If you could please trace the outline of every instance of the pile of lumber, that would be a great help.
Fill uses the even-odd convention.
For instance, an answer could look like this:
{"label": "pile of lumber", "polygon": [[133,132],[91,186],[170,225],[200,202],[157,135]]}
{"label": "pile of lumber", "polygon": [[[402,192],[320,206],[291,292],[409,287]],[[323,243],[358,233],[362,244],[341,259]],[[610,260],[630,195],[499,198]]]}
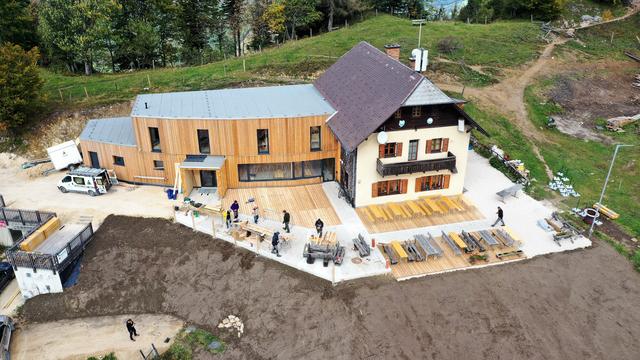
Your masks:
{"label": "pile of lumber", "polygon": [[310,237],[310,241],[315,244],[320,245],[335,245],[337,242],[337,236],[335,232],[326,232],[320,237],[313,235]]}
{"label": "pile of lumber", "polygon": [[595,203],[593,207],[598,210],[599,213],[602,214],[608,218],[612,220],[618,219],[619,218],[619,214],[605,206],[599,203]]}
{"label": "pile of lumber", "polygon": [[[636,121],[640,120],[640,114],[637,114],[633,116],[621,116],[608,119],[606,127],[610,130],[620,132],[624,131],[623,127],[632,123]],[[640,74],[636,75],[638,87],[640,88]]]}

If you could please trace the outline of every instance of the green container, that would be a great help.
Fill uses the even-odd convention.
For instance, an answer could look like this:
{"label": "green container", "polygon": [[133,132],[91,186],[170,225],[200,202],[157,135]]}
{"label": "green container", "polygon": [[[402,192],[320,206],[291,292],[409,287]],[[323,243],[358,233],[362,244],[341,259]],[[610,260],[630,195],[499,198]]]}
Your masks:
{"label": "green container", "polygon": [[194,217],[198,218],[199,216],[199,211],[194,210],[193,212],[194,216]]}

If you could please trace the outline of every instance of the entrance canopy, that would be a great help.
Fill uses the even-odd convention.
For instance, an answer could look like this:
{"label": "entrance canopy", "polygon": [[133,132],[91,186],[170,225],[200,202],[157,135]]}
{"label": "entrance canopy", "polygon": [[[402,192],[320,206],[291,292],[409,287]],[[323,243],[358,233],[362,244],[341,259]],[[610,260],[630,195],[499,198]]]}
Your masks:
{"label": "entrance canopy", "polygon": [[180,165],[180,169],[199,170],[220,170],[224,164],[225,158],[224,156],[198,155],[187,155],[184,161]]}

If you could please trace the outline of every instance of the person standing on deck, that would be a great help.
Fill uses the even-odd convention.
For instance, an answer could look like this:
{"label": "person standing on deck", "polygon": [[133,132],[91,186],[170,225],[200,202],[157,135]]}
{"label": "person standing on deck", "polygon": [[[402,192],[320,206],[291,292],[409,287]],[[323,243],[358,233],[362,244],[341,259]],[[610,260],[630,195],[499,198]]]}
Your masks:
{"label": "person standing on deck", "polygon": [[319,217],[315,223],[315,225],[317,232],[318,237],[322,237],[323,230],[324,224],[323,222]]}
{"label": "person standing on deck", "polygon": [[235,222],[238,218],[239,214],[239,204],[237,200],[234,200],[230,208],[233,211],[234,215],[234,220]]}
{"label": "person standing on deck", "polygon": [[289,225],[291,217],[289,213],[285,210],[283,210],[283,229],[286,230],[287,233],[290,233],[290,227]]}
{"label": "person standing on deck", "polygon": [[132,319],[128,319],[126,322],[126,326],[130,336],[130,338],[133,342],[134,341],[136,340],[132,337],[135,336],[139,336],[134,326],[134,323]]}
{"label": "person standing on deck", "polygon": [[255,205],[252,210],[253,218],[254,219],[254,223],[257,224],[259,219],[259,209],[257,205]]}
{"label": "person standing on deck", "polygon": [[497,216],[498,216],[497,220],[494,222],[492,226],[495,226],[500,222],[502,226],[505,226],[505,221],[504,223],[503,216],[504,214],[502,208],[498,206]]}
{"label": "person standing on deck", "polygon": [[279,243],[279,238],[280,234],[277,230],[276,232],[274,232],[272,239],[272,253],[276,254],[278,258],[282,256],[279,253],[278,245]]}
{"label": "person standing on deck", "polygon": [[227,229],[229,229],[231,225],[232,222],[231,217],[231,210],[226,210],[225,213],[225,221]]}

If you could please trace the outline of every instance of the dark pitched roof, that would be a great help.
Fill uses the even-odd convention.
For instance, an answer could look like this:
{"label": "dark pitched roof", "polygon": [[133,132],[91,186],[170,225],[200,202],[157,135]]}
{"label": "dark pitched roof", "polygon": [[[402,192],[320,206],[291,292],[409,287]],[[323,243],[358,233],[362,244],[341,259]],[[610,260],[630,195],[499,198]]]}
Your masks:
{"label": "dark pitched roof", "polygon": [[424,77],[366,42],[361,42],[342,57],[313,83],[316,87],[337,111],[327,122],[345,150],[352,151],[398,109]]}

